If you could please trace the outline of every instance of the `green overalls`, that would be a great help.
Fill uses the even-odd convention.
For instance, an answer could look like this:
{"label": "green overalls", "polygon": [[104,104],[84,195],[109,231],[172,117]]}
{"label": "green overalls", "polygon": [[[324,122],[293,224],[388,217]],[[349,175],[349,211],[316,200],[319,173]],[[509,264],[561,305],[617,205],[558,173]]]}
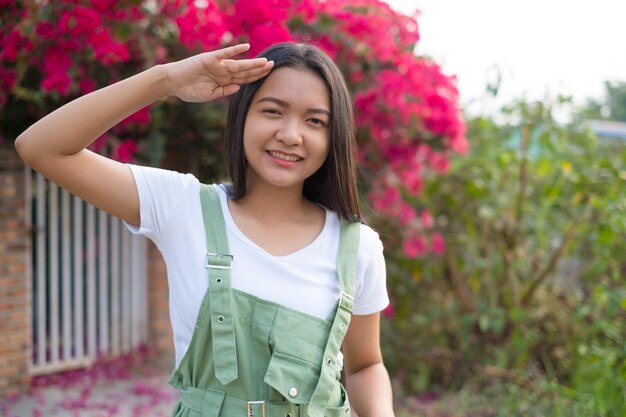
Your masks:
{"label": "green overalls", "polygon": [[352,417],[346,392],[340,382],[341,365],[337,363],[340,347],[350,322],[353,304],[352,292],[359,240],[359,223],[342,223],[338,259],[338,276],[341,294],[331,316],[326,321],[231,288],[230,280],[233,258],[229,253],[225,228],[217,189],[213,186],[201,185],[201,198],[208,252],[206,259],[209,283],[200,308],[194,332],[188,349],[170,380],[170,384],[181,391],[181,396],[172,413],[174,417]]}

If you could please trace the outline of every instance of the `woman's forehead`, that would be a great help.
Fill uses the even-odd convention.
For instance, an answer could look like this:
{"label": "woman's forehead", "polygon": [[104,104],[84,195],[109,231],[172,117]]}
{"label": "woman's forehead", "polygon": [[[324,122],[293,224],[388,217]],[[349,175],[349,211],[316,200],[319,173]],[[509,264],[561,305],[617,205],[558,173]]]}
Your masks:
{"label": "woman's forehead", "polygon": [[295,68],[289,67],[281,67],[272,71],[256,93],[254,101],[257,102],[267,97],[272,97],[282,101],[290,105],[309,105],[313,104],[317,107],[323,106],[330,112],[330,95],[326,84],[322,77],[312,70],[307,68],[299,67]]}

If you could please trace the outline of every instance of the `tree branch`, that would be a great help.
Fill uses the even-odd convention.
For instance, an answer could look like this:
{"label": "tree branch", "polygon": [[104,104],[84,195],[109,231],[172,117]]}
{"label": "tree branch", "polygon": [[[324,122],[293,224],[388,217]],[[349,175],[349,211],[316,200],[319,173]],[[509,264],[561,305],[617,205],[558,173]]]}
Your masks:
{"label": "tree branch", "polygon": [[515,204],[513,224],[509,233],[506,229],[503,231],[504,249],[502,256],[503,267],[500,275],[496,283],[497,291],[499,295],[499,303],[502,305],[507,305],[502,289],[511,279],[511,271],[517,255],[516,250],[519,241],[522,228],[523,215],[523,211],[526,200],[526,190],[528,186],[528,151],[530,144],[531,135],[529,126],[526,124],[521,127],[520,153],[519,180],[519,188]]}
{"label": "tree branch", "polygon": [[450,248],[445,250],[445,258],[451,286],[461,303],[465,311],[470,312],[474,312],[475,308],[472,295],[470,290],[467,286],[460,274],[456,266],[455,261],[452,255]]}
{"label": "tree branch", "polygon": [[519,171],[519,190],[516,203],[514,224],[508,245],[508,250],[514,250],[517,245],[521,231],[521,224],[523,220],[523,210],[526,200],[526,191],[528,184],[528,151],[530,144],[530,138],[531,136],[528,125],[523,125],[521,132],[520,155],[521,159]]}
{"label": "tree branch", "polygon": [[585,218],[589,216],[591,209],[591,203],[593,199],[593,196],[589,196],[587,203],[584,209],[576,219],[572,223],[564,235],[558,248],[555,250],[544,268],[540,270],[532,277],[531,282],[524,292],[521,301],[522,305],[527,305],[530,300],[539,286],[555,268],[558,261],[565,251],[568,245],[573,238],[577,229]]}

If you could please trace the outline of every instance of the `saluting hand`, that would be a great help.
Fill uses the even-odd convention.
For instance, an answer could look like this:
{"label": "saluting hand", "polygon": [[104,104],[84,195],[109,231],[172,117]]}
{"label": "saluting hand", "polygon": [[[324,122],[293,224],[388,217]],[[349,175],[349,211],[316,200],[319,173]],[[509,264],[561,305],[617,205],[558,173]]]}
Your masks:
{"label": "saluting hand", "polygon": [[192,102],[207,102],[219,97],[228,96],[238,91],[241,84],[250,83],[266,76],[273,67],[273,62],[263,58],[246,59],[236,60],[230,58],[246,51],[250,48],[250,44],[240,44],[218,50],[199,54],[183,60],[164,65],[166,72],[170,90],[170,95],[176,96],[185,101]]}

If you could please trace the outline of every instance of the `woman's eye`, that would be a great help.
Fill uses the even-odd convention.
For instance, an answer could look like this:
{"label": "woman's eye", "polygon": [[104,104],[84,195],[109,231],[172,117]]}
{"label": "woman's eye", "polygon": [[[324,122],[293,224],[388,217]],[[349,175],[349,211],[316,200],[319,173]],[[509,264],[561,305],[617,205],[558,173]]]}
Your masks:
{"label": "woman's eye", "polygon": [[324,120],[317,118],[310,118],[309,121],[315,125],[326,126],[327,124]]}
{"label": "woman's eye", "polygon": [[264,109],[263,112],[271,115],[279,115],[280,113],[277,109],[273,109],[272,108],[268,109]]}

